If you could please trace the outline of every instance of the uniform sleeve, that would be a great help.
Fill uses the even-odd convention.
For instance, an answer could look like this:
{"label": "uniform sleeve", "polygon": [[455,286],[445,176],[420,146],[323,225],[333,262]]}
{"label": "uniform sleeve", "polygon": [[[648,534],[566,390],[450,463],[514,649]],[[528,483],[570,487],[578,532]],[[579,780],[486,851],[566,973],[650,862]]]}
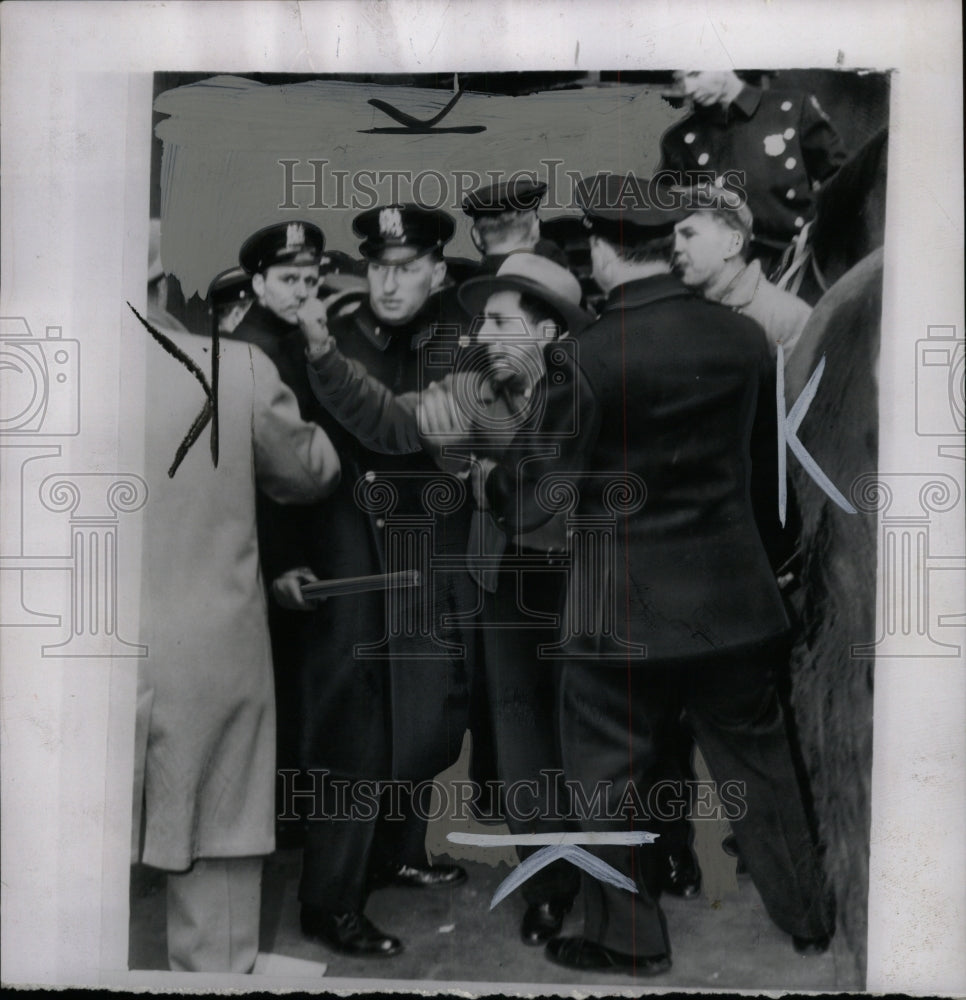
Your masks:
{"label": "uniform sleeve", "polygon": [[253,383],[253,406],[252,429],[256,483],[268,496],[280,503],[306,503],[322,500],[338,486],[341,473],[338,455],[324,430],[316,424],[302,421],[295,395],[281,380],[274,364],[255,346],[249,345]]}
{"label": "uniform sleeve", "polygon": [[688,167],[679,136],[679,128],[678,123],[674,123],[664,133],[660,142],[660,150],[661,154],[658,172],[665,170],[684,172]]}
{"label": "uniform sleeve", "polygon": [[808,176],[811,181],[824,182],[836,172],[848,158],[847,152],[836,130],[815,97],[809,94],[803,101],[799,134],[803,158]]}
{"label": "uniform sleeve", "polygon": [[386,454],[407,454],[420,451],[423,447],[418,434],[417,415],[418,393],[396,394],[369,373],[362,364],[345,356],[334,347],[325,354],[307,364],[309,383],[320,404],[348,431],[370,450]]}

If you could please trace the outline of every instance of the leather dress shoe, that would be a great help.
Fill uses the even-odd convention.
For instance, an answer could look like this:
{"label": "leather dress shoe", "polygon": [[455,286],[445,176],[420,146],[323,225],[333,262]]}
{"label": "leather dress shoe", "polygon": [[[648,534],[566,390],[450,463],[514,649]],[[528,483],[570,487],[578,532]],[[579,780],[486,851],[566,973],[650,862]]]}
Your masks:
{"label": "leather dress shoe", "polygon": [[426,866],[402,865],[386,870],[373,878],[373,887],[397,886],[428,889],[451,887],[465,882],[467,877],[465,869],[456,865],[442,865]]}
{"label": "leather dress shoe", "polygon": [[829,935],[822,935],[817,937],[805,937],[793,936],[793,947],[798,954],[805,956],[811,956],[823,954],[829,949],[831,939]]}
{"label": "leather dress shoe", "polygon": [[331,914],[325,911],[303,906],[301,913],[301,929],[306,936],[321,941],[342,954],[369,957],[390,957],[404,950],[399,939],[385,934],[377,928],[361,913],[353,911],[340,914]]}
{"label": "leather dress shoe", "polygon": [[636,956],[615,951],[588,939],[580,937],[555,937],[546,944],[545,955],[551,962],[572,969],[587,971],[608,972],[636,976],[651,976],[667,972],[671,967],[671,958],[666,954],[647,956]]}
{"label": "leather dress shoe", "polygon": [[665,866],[661,886],[664,892],[687,899],[697,898],[700,894],[702,879],[701,871],[693,851],[690,847],[685,846],[666,855]]}
{"label": "leather dress shoe", "polygon": [[542,945],[558,934],[562,928],[565,916],[570,911],[572,903],[561,903],[553,901],[547,901],[540,903],[531,903],[526,910],[522,920],[520,932],[522,941],[529,946],[537,946]]}

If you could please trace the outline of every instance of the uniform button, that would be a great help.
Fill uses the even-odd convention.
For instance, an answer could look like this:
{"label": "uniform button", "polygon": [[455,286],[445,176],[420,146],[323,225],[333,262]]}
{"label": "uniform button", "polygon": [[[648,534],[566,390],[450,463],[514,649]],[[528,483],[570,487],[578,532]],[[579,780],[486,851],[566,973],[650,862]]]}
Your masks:
{"label": "uniform button", "polygon": [[804,221],[803,217],[799,216],[794,220],[794,224],[796,228],[800,228],[804,225]]}
{"label": "uniform button", "polygon": [[377,518],[375,523],[377,528],[381,529],[385,527],[385,519],[380,517],[381,518]]}
{"label": "uniform button", "polygon": [[698,158],[698,164],[703,166],[708,163],[709,159],[709,153],[701,153]]}
{"label": "uniform button", "polygon": [[684,137],[684,142],[689,145],[693,143],[696,138],[696,134],[693,132],[688,132]]}
{"label": "uniform button", "polygon": [[790,140],[794,138],[795,132],[794,128],[789,128],[784,131],[783,136],[785,140]]}
{"label": "uniform button", "polygon": [[796,197],[796,192],[794,188],[789,188],[786,193],[786,198],[792,200]]}
{"label": "uniform button", "polygon": [[797,160],[793,157],[789,157],[784,164],[787,170],[791,170],[795,168],[797,164]]}
{"label": "uniform button", "polygon": [[782,102],[781,107],[780,105],[782,111],[787,111],[791,110],[792,106],[792,102],[787,100]]}
{"label": "uniform button", "polygon": [[370,470],[364,473],[364,478],[366,482],[371,483],[376,480],[376,472]]}

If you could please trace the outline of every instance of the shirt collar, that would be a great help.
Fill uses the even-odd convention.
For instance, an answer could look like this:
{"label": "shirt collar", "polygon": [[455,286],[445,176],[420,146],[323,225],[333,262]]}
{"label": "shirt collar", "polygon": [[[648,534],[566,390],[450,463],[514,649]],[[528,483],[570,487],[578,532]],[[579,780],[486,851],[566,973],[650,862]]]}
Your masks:
{"label": "shirt collar", "polygon": [[730,105],[728,111],[730,114],[732,108],[741,113],[746,119],[750,119],[756,111],[760,103],[762,95],[761,89],[749,84],[745,84]]}
{"label": "shirt collar", "polygon": [[762,276],[760,261],[754,260],[748,264],[739,272],[735,276],[716,301],[736,309],[741,309],[751,303],[755,296]]}

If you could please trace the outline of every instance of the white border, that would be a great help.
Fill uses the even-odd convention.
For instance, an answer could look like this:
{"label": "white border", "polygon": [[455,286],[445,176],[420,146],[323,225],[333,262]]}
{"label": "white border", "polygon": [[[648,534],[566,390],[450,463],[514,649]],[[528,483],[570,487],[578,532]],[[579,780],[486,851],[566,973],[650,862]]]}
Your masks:
{"label": "white border", "polygon": [[[153,70],[332,72],[657,68],[670,66],[894,68],[881,393],[881,469],[934,471],[911,431],[912,345],[932,323],[963,326],[962,66],[960,8],[955,2],[742,0],[724,3],[512,2],[490,5],[430,0],[380,3],[150,3],[6,2],[0,8],[3,209],[0,314],[26,316],[34,330],[60,325],[84,347],[83,434],[64,446],[63,469],[116,471],[134,456],[120,453],[118,418],[122,400],[138,393],[139,351],[120,337],[123,300],[143,300],[143,264],[125,257],[126,246],[146,246],[148,122],[140,117]],[[3,975],[6,983],[133,985],[144,980],[121,972],[127,959],[106,931],[126,915],[123,869],[127,862],[124,789],[131,773],[133,698],[133,661],[41,661],[32,636],[2,635]],[[966,680],[962,662],[895,660],[877,668],[868,989],[952,995],[966,990],[966,836],[964,783]],[[963,553],[963,536],[953,534],[948,552]],[[136,614],[137,594],[123,597]]]}

